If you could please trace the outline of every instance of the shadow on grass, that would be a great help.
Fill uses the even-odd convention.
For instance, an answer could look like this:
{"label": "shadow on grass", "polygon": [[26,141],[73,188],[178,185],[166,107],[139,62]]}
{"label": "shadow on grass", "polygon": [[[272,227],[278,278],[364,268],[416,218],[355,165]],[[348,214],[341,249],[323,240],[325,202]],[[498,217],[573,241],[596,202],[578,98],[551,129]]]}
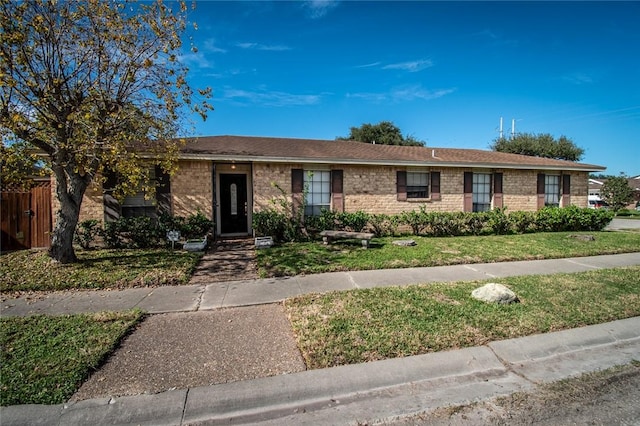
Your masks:
{"label": "shadow on grass", "polygon": [[106,252],[102,251],[92,252],[84,252],[79,256],[80,260],[79,265],[84,268],[92,268],[104,266],[125,266],[128,268],[156,268],[160,265],[173,264],[181,264],[194,255],[184,253],[172,252],[168,250],[123,250],[121,251],[112,251]]}

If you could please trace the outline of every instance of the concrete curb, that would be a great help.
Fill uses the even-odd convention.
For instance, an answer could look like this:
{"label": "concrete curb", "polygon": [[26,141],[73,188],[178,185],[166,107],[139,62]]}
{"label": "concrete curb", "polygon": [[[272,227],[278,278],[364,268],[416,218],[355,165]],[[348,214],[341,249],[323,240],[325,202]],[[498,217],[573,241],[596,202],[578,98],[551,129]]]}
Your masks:
{"label": "concrete curb", "polygon": [[329,424],[355,422],[369,422],[426,412],[439,407],[462,404],[531,389],[538,383],[557,380],[640,360],[640,316],[609,323],[491,343],[486,346],[304,372],[211,386],[164,392],[159,394],[89,400],[53,406],[33,405],[1,407],[2,425],[40,424],[44,425],[129,424],[177,425],[196,424],[246,424],[250,423],[277,424]]}

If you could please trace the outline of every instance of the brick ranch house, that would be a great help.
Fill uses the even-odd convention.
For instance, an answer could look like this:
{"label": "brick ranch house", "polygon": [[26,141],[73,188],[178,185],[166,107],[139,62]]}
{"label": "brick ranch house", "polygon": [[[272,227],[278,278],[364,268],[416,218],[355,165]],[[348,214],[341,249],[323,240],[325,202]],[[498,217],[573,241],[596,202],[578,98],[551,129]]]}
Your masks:
{"label": "brick ranch house", "polygon": [[308,189],[306,214],[316,214],[323,208],[339,211],[395,214],[424,207],[429,211],[484,211],[499,207],[507,207],[509,212],[521,210],[534,211],[546,205],[587,207],[589,173],[604,170],[601,166],[482,150],[379,145],[356,142],[237,136],[194,137],[182,151],[177,172],[172,177],[156,175],[159,185],[155,200],[145,200],[143,194],[128,197],[120,204],[111,197],[108,183],[102,188],[95,184],[87,190],[82,206],[80,220],[92,219],[107,220],[120,216],[153,215],[160,209],[183,217],[199,211],[215,221],[217,236],[252,235],[252,213],[273,206],[272,199],[283,196],[280,187],[294,205],[300,205],[305,185]]}

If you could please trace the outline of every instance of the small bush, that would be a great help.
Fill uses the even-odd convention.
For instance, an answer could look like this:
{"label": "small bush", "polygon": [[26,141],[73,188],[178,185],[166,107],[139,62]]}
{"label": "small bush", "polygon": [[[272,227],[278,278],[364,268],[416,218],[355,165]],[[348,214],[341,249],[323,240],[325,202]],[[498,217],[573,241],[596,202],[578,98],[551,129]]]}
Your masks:
{"label": "small bush", "polygon": [[128,243],[128,247],[133,248],[147,248],[156,247],[164,243],[165,237],[162,233],[157,220],[149,217],[143,216],[139,217],[124,218],[123,221],[124,240]]}
{"label": "small bush", "polygon": [[399,219],[397,215],[375,214],[370,214],[369,217],[369,228],[375,235],[379,237],[388,236],[394,236],[397,232],[399,224]]}
{"label": "small bush", "polygon": [[99,221],[94,219],[89,219],[91,220],[86,220],[79,223],[74,236],[74,240],[81,248],[86,250],[91,248],[91,244],[95,241],[96,237],[100,235],[100,230]]}
{"label": "small bush", "polygon": [[487,225],[490,220],[490,213],[482,212],[477,212],[475,213],[463,213],[464,217],[463,219],[466,229],[466,234],[475,235],[481,235],[487,232],[488,228],[490,232],[490,227]]}
{"label": "small bush", "polygon": [[513,231],[520,234],[535,232],[536,228],[536,212],[520,211],[516,211],[509,213],[509,218],[511,222]]}
{"label": "small bush", "polygon": [[283,234],[284,236],[285,223],[288,219],[285,215],[273,209],[269,209],[253,213],[253,219],[252,226],[257,236],[271,236],[277,240],[282,240]]}
{"label": "small bush", "polygon": [[362,211],[358,211],[351,213],[347,212],[343,212],[336,215],[336,218],[340,225],[340,227],[346,230],[354,232],[362,232],[366,228],[369,221],[369,217],[370,215]]}
{"label": "small bush", "polygon": [[195,214],[191,215],[187,217],[181,229],[182,234],[185,239],[201,238],[206,236],[213,231],[214,226],[214,222],[210,220],[202,213],[199,211]]}
{"label": "small bush", "polygon": [[119,218],[114,221],[106,222],[103,229],[99,231],[107,248],[144,248],[163,247],[168,244],[166,235],[168,231],[175,230],[179,231],[182,239],[202,238],[212,232],[214,227],[214,222],[209,220],[203,213],[199,212],[187,217],[162,215],[158,218],[142,217]]}
{"label": "small bush", "polygon": [[119,219],[115,221],[110,221],[105,223],[103,229],[100,230],[100,235],[102,236],[104,243],[107,248],[124,248],[126,245],[124,238],[125,221]]}
{"label": "small bush", "polygon": [[493,234],[504,235],[512,233],[512,223],[509,216],[505,212],[507,208],[497,208],[488,213],[488,224],[491,229]]}
{"label": "small bush", "polygon": [[421,235],[425,229],[428,225],[429,221],[429,217],[425,210],[424,206],[421,206],[420,210],[418,211],[415,210],[402,212],[398,217],[398,223],[409,226],[411,228],[413,235]]}

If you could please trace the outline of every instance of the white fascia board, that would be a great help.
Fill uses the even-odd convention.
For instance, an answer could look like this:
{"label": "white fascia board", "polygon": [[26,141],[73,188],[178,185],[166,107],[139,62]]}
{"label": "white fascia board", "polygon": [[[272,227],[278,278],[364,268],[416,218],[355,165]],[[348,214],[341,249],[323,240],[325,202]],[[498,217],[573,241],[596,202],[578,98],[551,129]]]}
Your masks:
{"label": "white fascia board", "polygon": [[460,163],[452,162],[406,161],[400,160],[396,161],[386,160],[365,160],[343,159],[338,158],[324,159],[299,158],[295,157],[261,157],[246,155],[227,155],[193,154],[181,154],[180,159],[191,160],[199,160],[233,162],[277,163],[281,164],[285,163],[304,164],[328,164],[398,166],[423,167],[442,167],[465,168],[492,168],[522,170],[543,170],[566,171],[577,171],[588,172],[605,170],[605,167],[573,167],[551,166],[506,164],[502,163]]}

